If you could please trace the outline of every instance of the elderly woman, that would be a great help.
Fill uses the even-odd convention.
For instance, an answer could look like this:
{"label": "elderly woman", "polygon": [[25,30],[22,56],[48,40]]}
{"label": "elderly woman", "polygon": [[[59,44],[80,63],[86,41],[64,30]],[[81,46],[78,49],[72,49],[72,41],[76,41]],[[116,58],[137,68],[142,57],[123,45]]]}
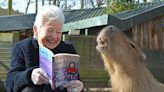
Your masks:
{"label": "elderly woman", "polygon": [[83,87],[83,83],[79,80],[75,81],[71,81],[71,82],[63,86],[58,87],[54,90],[52,90],[45,75],[46,75],[40,67],[39,69],[39,51],[38,44],[41,44],[52,51],[54,54],[61,53],[68,53],[75,54],[76,52],[72,44],[61,41],[61,37],[62,35],[61,31],[64,23],[64,16],[60,9],[58,7],[54,6],[50,5],[52,6],[44,6],[40,12],[38,12],[33,28],[33,38],[28,38],[21,41],[17,42],[13,48],[13,53],[11,65],[10,70],[7,75],[5,82],[5,86],[8,92],[66,92],[75,87],[77,92],[78,92],[82,91]]}

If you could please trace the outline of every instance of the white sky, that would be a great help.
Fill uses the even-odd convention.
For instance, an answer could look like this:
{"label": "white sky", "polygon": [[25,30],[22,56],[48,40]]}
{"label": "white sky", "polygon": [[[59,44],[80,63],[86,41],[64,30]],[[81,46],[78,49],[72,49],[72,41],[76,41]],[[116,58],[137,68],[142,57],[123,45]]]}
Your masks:
{"label": "white sky", "polygon": [[[27,0],[12,0],[12,8],[15,10],[17,10],[21,12],[25,12],[25,7],[27,6],[26,1]],[[34,13],[35,11],[35,4],[31,4],[29,8],[29,13]],[[3,8],[7,8],[8,6],[7,7],[8,0],[6,0],[5,3],[5,5],[1,7]],[[1,0],[1,2],[2,2],[2,1]]]}
{"label": "white sky", "polygon": [[[14,10],[17,10],[24,13],[25,12],[25,8],[26,8],[27,4],[26,0],[12,0],[12,7]],[[35,3],[31,3],[28,9],[28,13],[35,13]],[[5,2],[5,5],[4,6],[2,6],[2,8],[7,8],[8,0],[0,0],[0,3]],[[41,2],[42,0],[38,0],[38,9],[39,9],[39,7],[41,7],[42,4],[42,2]],[[49,2],[45,0],[45,5],[48,5]],[[80,7],[78,6],[77,5],[73,8],[76,9]],[[76,0],[76,1],[80,1],[80,0]],[[35,0],[32,0],[32,1],[35,1]],[[71,1],[71,0],[70,0]],[[78,3],[78,2],[77,2]],[[79,5],[79,4],[78,4]]]}

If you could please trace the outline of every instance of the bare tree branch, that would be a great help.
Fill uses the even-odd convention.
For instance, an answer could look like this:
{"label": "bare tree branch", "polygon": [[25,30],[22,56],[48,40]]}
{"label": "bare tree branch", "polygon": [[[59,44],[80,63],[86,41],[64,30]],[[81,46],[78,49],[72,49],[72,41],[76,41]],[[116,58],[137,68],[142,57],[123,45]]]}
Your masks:
{"label": "bare tree branch", "polygon": [[27,4],[25,11],[25,14],[27,14],[29,6],[31,2],[31,0],[26,0]]}
{"label": "bare tree branch", "polygon": [[8,5],[7,0],[2,0],[4,1],[0,1],[0,6],[7,6]]}
{"label": "bare tree branch", "polygon": [[100,6],[104,5],[105,0],[96,0],[97,6],[98,7],[102,7]]}
{"label": "bare tree branch", "polygon": [[53,0],[53,5],[57,5],[57,0]]}
{"label": "bare tree branch", "polygon": [[90,2],[93,8],[95,8],[95,6],[93,0],[90,0]]}
{"label": "bare tree branch", "polygon": [[32,0],[26,0],[27,5],[25,10],[25,14],[27,14],[30,3],[31,4],[36,2]]}

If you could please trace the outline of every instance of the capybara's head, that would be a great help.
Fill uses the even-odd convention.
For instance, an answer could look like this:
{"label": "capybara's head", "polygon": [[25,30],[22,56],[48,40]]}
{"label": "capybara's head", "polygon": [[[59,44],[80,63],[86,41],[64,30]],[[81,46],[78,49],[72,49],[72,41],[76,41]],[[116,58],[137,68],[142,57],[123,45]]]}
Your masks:
{"label": "capybara's head", "polygon": [[126,64],[126,65],[130,64],[134,61],[139,61],[146,57],[145,56],[142,52],[132,41],[133,40],[131,40],[118,28],[112,25],[110,25],[102,29],[98,36],[97,37],[97,44],[96,48],[100,53],[105,63],[105,64],[110,62],[111,63],[113,62],[119,64]]}

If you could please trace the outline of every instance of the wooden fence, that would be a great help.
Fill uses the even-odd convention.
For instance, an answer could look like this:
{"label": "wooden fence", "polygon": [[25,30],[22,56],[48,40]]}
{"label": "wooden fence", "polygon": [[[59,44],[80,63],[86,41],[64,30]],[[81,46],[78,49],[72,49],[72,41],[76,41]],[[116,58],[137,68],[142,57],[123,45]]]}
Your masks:
{"label": "wooden fence", "polygon": [[0,41],[0,76],[1,80],[4,80],[6,77],[7,72],[8,72],[11,60],[11,53],[12,43],[10,42]]}

